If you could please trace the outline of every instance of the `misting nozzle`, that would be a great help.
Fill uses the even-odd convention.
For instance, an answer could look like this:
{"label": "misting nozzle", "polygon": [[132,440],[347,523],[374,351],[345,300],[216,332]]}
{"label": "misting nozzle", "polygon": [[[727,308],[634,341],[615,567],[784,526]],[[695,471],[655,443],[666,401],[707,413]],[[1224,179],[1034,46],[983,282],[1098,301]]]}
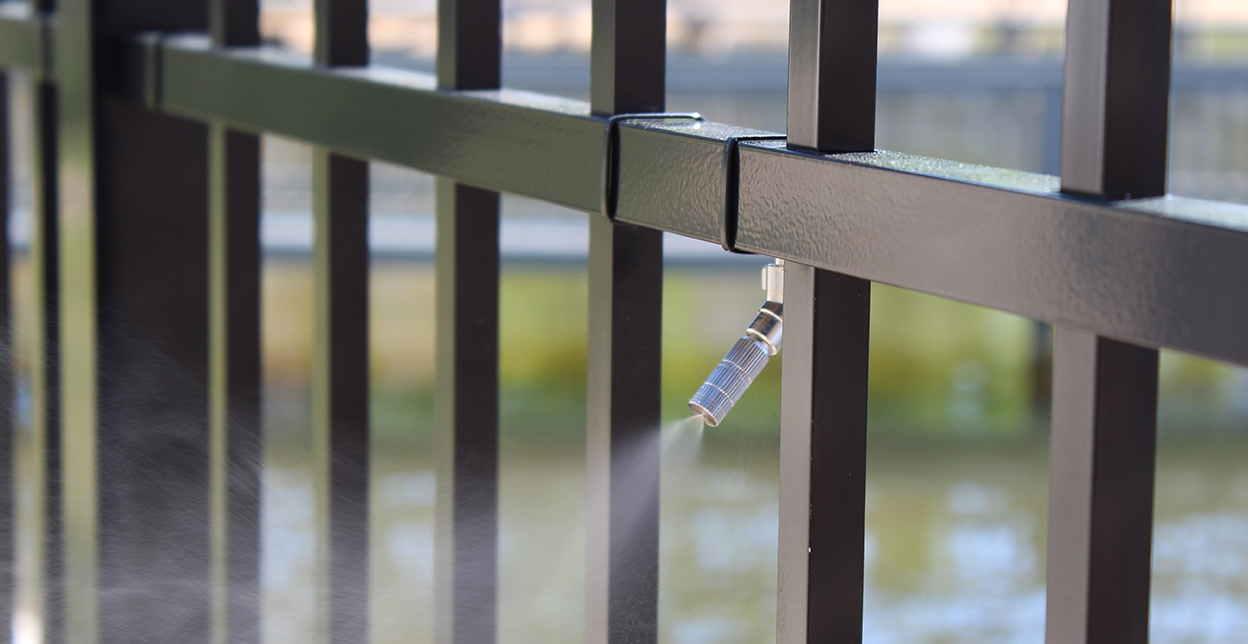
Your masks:
{"label": "misting nozzle", "polygon": [[693,412],[701,416],[707,425],[718,426],[767,364],[771,356],[779,352],[782,342],[783,288],[783,260],[776,260],[775,264],[768,265],[763,271],[763,283],[767,298],[753,322],[748,327],[745,335],[738,340],[691,399],[688,404]]}

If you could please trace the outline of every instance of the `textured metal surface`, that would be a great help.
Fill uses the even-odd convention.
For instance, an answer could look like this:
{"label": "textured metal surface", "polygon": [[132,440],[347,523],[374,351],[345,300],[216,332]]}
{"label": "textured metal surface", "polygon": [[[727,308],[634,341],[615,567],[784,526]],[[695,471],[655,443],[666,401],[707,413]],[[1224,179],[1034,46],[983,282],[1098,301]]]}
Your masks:
{"label": "textured metal surface", "polygon": [[[61,325],[47,324],[47,356],[63,331],[66,503],[69,641],[205,641],[209,619],[207,497],[208,409],[241,409],[216,377],[238,376],[244,399],[254,388],[254,282],[230,284],[256,253],[246,219],[212,217],[212,274],[204,244],[208,135],[205,127],[147,111],[117,97],[125,87],[171,113],[318,143],[316,426],[321,490],[326,638],[337,643],[367,639],[367,168],[340,152],[441,174],[439,300],[439,388],[449,387],[438,418],[450,480],[451,574],[440,571],[442,642],[491,642],[495,637],[497,553],[497,194],[502,190],[591,211],[602,203],[603,122],[585,103],[489,88],[497,84],[498,4],[443,1],[439,90],[430,76],[377,68],[328,69],[368,62],[364,2],[317,0],[317,65],[269,50],[221,51],[195,36],[148,40],[136,60],[118,61],[118,41],[146,28],[201,28],[209,15],[218,44],[255,45],[254,1],[224,14],[225,3],[66,0],[57,21],[57,95],[45,84],[39,99],[59,113],[59,132],[40,132],[43,147],[60,152],[60,192],[42,195],[61,212],[60,227],[44,221],[44,259],[63,262]],[[1170,5],[1163,0],[1075,0],[1070,11],[1061,186],[1056,178],[891,153],[805,154],[772,142],[740,145],[738,177],[722,150],[740,128],[711,123],[640,123],[621,127],[618,225],[594,217],[591,226],[588,640],[597,643],[657,640],[659,326],[662,276],[661,229],[732,246],[722,214],[739,201],[739,246],[806,264],[791,265],[781,447],[779,644],[861,639],[864,464],[869,278],[1058,323],[1048,627],[1051,644],[1146,641],[1157,351],[1128,343],[1167,347],[1248,364],[1248,305],[1233,278],[1248,269],[1248,206],[1152,197],[1164,193]],[[792,13],[789,145],[825,152],[872,149],[875,86],[876,0],[796,0]],[[599,115],[663,110],[663,2],[595,1],[592,109]],[[238,194],[253,202],[255,138],[214,124],[214,209]],[[45,66],[44,26],[9,2],[0,6],[0,65]],[[213,328],[253,354],[209,373],[207,284],[213,284]],[[245,467],[254,430],[224,460]],[[255,489],[243,487],[237,498],[250,513]],[[243,558],[238,571],[252,584],[255,564]],[[1051,87],[1052,71],[1039,70],[1040,87]],[[229,356],[214,339],[214,360]]]}
{"label": "textured metal surface", "polygon": [[[861,642],[865,533],[865,494],[870,282],[856,277],[826,271],[815,262],[816,267],[785,264],[787,350],[782,373],[780,528],[777,615],[777,644]],[[874,150],[878,0],[794,0],[791,6],[788,100],[787,147],[828,153]],[[781,199],[784,207],[761,216],[747,182],[747,151],[782,148],[775,141],[738,145],[736,248],[745,248],[754,226],[762,219],[790,219],[789,206],[812,187],[790,183],[771,195]]]}
{"label": "textured metal surface", "polygon": [[499,195],[439,178],[437,184],[436,345],[435,449],[438,469],[435,533],[435,631],[438,644],[489,644],[497,638],[498,520],[499,437],[498,433],[499,251]]}
{"label": "textured metal surface", "polygon": [[724,146],[729,137],[761,135],[763,131],[711,122],[710,121],[669,120],[624,122],[619,128],[617,220],[657,228],[716,243],[721,239],[724,202]]}
{"label": "textured metal surface", "polygon": [[861,641],[862,632],[865,508],[867,381],[869,334],[870,282],[793,263],[785,263],[785,355],[782,365],[777,631],[777,644],[793,644]]}
{"label": "textured metal surface", "polygon": [[606,119],[602,150],[602,180],[601,185],[602,199],[599,213],[612,220],[616,219],[619,185],[619,128],[621,124],[632,121],[659,120],[657,121],[682,120],[704,121],[703,117],[697,113],[678,113],[653,112],[649,113],[625,113],[609,115]]}
{"label": "textured metal surface", "polygon": [[1174,197],[1110,203],[1059,196],[1055,178],[886,153],[820,158],[748,144],[742,146],[741,211],[737,244],[744,249],[1011,312],[1047,322],[1066,325],[1141,344],[1173,348],[1225,360],[1248,364],[1248,304],[1228,276],[1248,270],[1248,207]]}
{"label": "textured metal surface", "polygon": [[[1145,644],[1149,638],[1149,600],[1158,389],[1158,351],[1059,326],[1054,333],[1053,388],[1046,628],[1047,644]],[[1067,27],[1067,49],[1062,128],[1062,191],[1112,198],[1148,197],[1165,193],[1172,8],[1169,0],[1078,0],[1070,4]],[[1138,282],[1119,294],[1129,297],[1157,290],[1189,290],[1204,281],[1189,273],[1192,259],[1166,257],[1181,273],[1156,275],[1140,269],[1135,278],[1159,282]],[[1164,252],[1176,244],[1197,243],[1201,253],[1214,252],[1213,242],[1194,241],[1171,230],[1164,239],[1148,240]],[[1106,264],[1119,258],[1107,249],[1093,246],[1082,251]],[[1233,267],[1221,264],[1222,275],[1235,274]],[[1109,301],[1108,306],[1127,308],[1123,302]]]}
{"label": "textured metal surface", "polygon": [[661,448],[659,428],[662,285],[662,234],[656,230],[609,222],[603,217],[590,216],[587,504],[587,580],[586,585],[587,641],[602,644],[652,644],[657,641],[658,593],[659,487]]}
{"label": "textured metal surface", "polygon": [[1120,199],[1157,196],[1165,193],[1168,114],[1170,81],[1172,0],[1075,0],[1070,3],[1067,24],[1067,53],[1065,61],[1061,158],[1063,191]]}
{"label": "textured metal surface", "polygon": [[211,51],[205,38],[190,36],[167,39],[162,53],[161,108],[195,118],[219,118],[243,129],[268,131],[326,146],[343,153],[388,162],[478,185],[588,211],[599,209],[603,121],[589,117],[589,106],[583,102],[509,90],[482,90],[454,93],[436,91],[433,76],[378,67],[331,71],[315,69],[305,60],[275,50]]}
{"label": "textured metal surface", "polygon": [[1048,548],[1046,636],[1047,644],[1142,644],[1148,641],[1150,571],[1156,425],[1157,352],[1059,326],[1055,335]]}
{"label": "textured metal surface", "polygon": [[[788,137],[766,134],[745,134],[729,137],[725,142],[722,166],[722,204],[720,216],[720,244],[723,249],[735,253],[740,253],[736,247],[739,213],[740,142],[749,141],[785,141]],[[768,279],[764,273],[765,288],[768,292],[768,301],[783,301],[782,297],[772,297],[773,289],[765,285]],[[778,287],[778,292],[782,294],[782,275],[776,275],[780,279],[773,285]],[[784,263],[779,259],[773,266],[777,268]]]}
{"label": "textured metal surface", "polygon": [[[654,644],[658,638],[658,592],[660,440],[660,374],[663,264],[661,232],[608,220],[603,212],[590,220],[588,361],[586,641],[595,644]],[[664,111],[665,0],[592,0],[591,93],[593,113],[605,115]]]}
{"label": "textured metal surface", "polygon": [[664,111],[665,96],[666,50],[666,0],[592,0],[591,101],[594,113],[604,115]]}
{"label": "textured metal surface", "polygon": [[[499,411],[499,357],[500,203],[498,194],[438,177],[436,185],[437,234],[436,261],[436,349],[435,452],[437,472],[434,575],[435,611],[435,641],[439,644],[491,644],[497,640],[498,599]],[[442,0],[438,14],[438,83],[443,89],[497,89],[501,76],[501,4],[499,0]]]}
{"label": "textured metal surface", "polygon": [[878,22],[878,0],[792,0],[790,11],[787,136],[789,145],[830,152],[868,151],[874,149]]}
{"label": "textured metal surface", "polygon": [[[821,157],[774,150],[775,144],[743,143],[740,244],[748,251],[777,256],[1131,340],[1248,364],[1248,337],[1241,335],[1246,313],[1219,265],[1240,256],[1241,230],[1248,228],[1248,207],[1184,199],[1128,204],[1059,198],[1056,177],[886,152]],[[585,104],[525,93],[497,92],[437,93],[429,76],[379,70],[326,74],[271,52],[212,53],[195,38],[172,38],[164,47],[164,106],[182,113],[226,118],[250,128],[262,128],[488,187],[587,210],[599,208],[602,120],[588,118]],[[664,177],[646,174],[646,189],[697,206],[675,212],[672,228],[691,229],[691,215],[720,198],[721,187],[671,171],[665,181],[706,192],[695,195],[657,185]],[[623,188],[619,196],[633,217],[648,198]],[[638,154],[635,126],[629,124],[621,164]],[[387,114],[427,114],[395,128]],[[1173,230],[1190,242],[1161,241]],[[712,161],[699,153],[699,167],[704,173]],[[1203,239],[1221,239],[1209,247],[1190,245]],[[1200,289],[1188,289],[1187,277],[1199,278]],[[351,96],[355,99],[339,106],[333,96]],[[667,223],[654,220],[647,225],[668,229]],[[1105,247],[1106,259],[1090,250]],[[1164,216],[1140,216],[1165,210]]]}

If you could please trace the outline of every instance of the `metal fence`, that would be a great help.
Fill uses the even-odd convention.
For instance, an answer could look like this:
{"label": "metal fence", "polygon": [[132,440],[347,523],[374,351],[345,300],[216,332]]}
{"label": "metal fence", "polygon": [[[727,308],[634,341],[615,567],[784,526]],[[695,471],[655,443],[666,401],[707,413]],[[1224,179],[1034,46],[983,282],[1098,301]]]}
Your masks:
{"label": "metal fence", "polygon": [[[590,103],[498,88],[501,74],[498,0],[441,1],[436,76],[369,66],[364,1],[317,0],[315,57],[310,61],[259,46],[256,0],[38,0],[35,7],[0,3],[0,64],[34,74],[35,184],[29,260],[37,273],[38,353],[30,380],[34,428],[43,441],[44,557],[44,637],[75,642],[248,642],[258,638],[259,473],[259,131],[314,143],[316,318],[314,390],[322,638],[344,644],[368,639],[367,163],[371,158],[437,174],[437,635],[439,642],[493,642],[497,591],[499,191],[591,212],[590,269],[587,640],[594,642],[654,642],[657,630],[659,350],[663,230],[789,261],[783,397],[777,642],[855,641],[861,638],[869,282],[877,281],[1012,312],[1056,325],[1046,635],[1052,644],[1147,640],[1158,347],[1248,364],[1248,301],[1235,279],[1248,269],[1248,206],[1165,196],[1172,9],[1166,0],[1072,0],[1067,31],[1059,177],[875,150],[877,0],[793,0],[788,73],[788,132],[783,135],[664,113],[664,4],[659,0],[595,0]],[[0,476],[0,514],[10,516],[14,489]]]}

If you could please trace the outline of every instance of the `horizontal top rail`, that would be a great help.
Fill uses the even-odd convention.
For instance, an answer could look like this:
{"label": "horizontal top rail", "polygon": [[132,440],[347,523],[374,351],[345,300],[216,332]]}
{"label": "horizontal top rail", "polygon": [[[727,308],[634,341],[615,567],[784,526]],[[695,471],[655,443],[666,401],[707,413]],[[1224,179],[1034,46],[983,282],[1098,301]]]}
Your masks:
{"label": "horizontal top rail", "polygon": [[[737,239],[739,248],[1151,346],[1171,348],[1248,365],[1248,303],[1237,277],[1248,273],[1248,206],[1175,197],[1113,202],[1060,196],[1057,177],[889,152],[818,155],[786,150],[782,143],[744,142],[740,146]],[[127,83],[161,110],[196,119],[219,119],[241,129],[271,132],[336,149],[345,154],[384,161],[475,185],[592,212],[601,207],[605,119],[591,115],[586,102],[514,90],[438,91],[433,75],[373,66],[333,71],[274,48],[214,49],[203,35],[185,34],[166,37],[157,46],[131,48],[140,59],[125,66],[146,76]],[[718,243],[724,200],[724,143],[733,137],[760,132],[714,122],[630,121],[619,126],[618,219]]]}
{"label": "horizontal top rail", "polygon": [[[596,210],[601,200],[600,181],[604,119],[592,117],[585,102],[511,90],[438,91],[435,76],[374,66],[329,70],[301,57],[273,48],[218,50],[199,34],[168,37],[159,49],[159,64],[133,60],[130,69],[144,69],[157,75],[139,83],[148,97],[155,91],[155,107],[190,118],[218,118],[239,129],[271,132],[332,148],[344,154],[393,163],[500,191],[515,193],[582,210]],[[140,56],[151,55],[151,49],[139,48],[131,52]]]}

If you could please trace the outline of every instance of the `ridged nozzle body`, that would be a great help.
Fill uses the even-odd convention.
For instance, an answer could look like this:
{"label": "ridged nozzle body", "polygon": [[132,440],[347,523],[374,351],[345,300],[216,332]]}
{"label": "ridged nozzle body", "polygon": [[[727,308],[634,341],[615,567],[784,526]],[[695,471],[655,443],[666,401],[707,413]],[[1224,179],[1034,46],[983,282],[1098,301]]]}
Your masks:
{"label": "ridged nozzle body", "polygon": [[748,335],[739,339],[690,400],[689,405],[694,412],[702,416],[705,423],[713,427],[718,425],[737,402],[767,364],[771,354],[770,347]]}

